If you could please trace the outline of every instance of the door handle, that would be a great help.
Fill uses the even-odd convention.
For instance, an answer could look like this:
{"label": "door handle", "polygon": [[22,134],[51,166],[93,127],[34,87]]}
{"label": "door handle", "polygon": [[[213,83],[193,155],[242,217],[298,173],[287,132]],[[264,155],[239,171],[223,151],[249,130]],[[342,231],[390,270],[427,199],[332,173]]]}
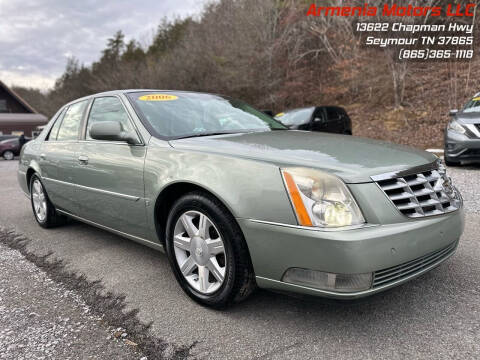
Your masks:
{"label": "door handle", "polygon": [[81,154],[78,158],[79,163],[82,165],[84,165],[88,164],[88,160],[89,160],[88,156],[82,155]]}

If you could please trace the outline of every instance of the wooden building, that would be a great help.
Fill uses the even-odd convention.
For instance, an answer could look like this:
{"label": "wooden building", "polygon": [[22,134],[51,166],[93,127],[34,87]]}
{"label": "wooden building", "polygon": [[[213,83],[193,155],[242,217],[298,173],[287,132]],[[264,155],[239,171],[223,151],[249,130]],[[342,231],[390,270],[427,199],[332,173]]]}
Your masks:
{"label": "wooden building", "polygon": [[39,131],[38,127],[46,125],[48,121],[47,117],[39,113],[17,94],[11,89],[7,87],[4,83],[0,81],[0,135],[6,135],[10,134],[19,135],[23,134],[27,137],[33,137],[38,134]]}

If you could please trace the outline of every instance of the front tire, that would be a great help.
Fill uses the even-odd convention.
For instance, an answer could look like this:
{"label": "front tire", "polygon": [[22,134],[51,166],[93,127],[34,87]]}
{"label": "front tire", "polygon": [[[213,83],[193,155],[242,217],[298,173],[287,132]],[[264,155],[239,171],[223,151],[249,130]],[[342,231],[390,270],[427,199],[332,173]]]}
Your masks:
{"label": "front tire", "polygon": [[5,160],[14,160],[15,155],[14,154],[12,151],[8,150],[6,151],[2,154],[2,155]]}
{"label": "front tire", "polygon": [[47,194],[45,189],[38,175],[34,174],[30,180],[30,196],[32,208],[35,218],[38,224],[44,228],[49,228],[61,225],[65,223],[65,217],[57,213],[53,205],[50,201]]}
{"label": "front tire", "polygon": [[166,250],[173,271],[182,289],[193,299],[203,305],[215,308],[221,308],[242,300],[248,297],[255,287],[254,275],[247,246],[240,228],[231,214],[218,200],[202,192],[193,192],[185,195],[175,202],[170,212],[167,224]]}

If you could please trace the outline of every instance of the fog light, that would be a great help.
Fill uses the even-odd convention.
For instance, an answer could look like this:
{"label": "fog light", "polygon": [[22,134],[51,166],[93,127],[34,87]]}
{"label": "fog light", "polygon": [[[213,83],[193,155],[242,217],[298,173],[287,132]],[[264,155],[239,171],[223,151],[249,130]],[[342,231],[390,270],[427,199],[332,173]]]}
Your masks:
{"label": "fog light", "polygon": [[289,283],[311,287],[319,289],[337,292],[355,292],[370,289],[372,284],[372,273],[352,274],[337,274],[299,268],[289,268],[283,276],[283,281]]}

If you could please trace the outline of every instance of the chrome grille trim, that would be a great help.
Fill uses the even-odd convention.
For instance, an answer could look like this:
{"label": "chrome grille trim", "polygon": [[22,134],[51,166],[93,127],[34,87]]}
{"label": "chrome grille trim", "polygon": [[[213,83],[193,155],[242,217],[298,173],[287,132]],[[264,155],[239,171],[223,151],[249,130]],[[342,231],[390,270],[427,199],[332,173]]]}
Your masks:
{"label": "chrome grille trim", "polygon": [[372,287],[374,288],[387,285],[390,283],[397,281],[423,271],[425,269],[437,263],[441,262],[455,252],[458,242],[457,240],[455,242],[441,249],[418,258],[392,267],[380,270],[374,272],[373,282]]}
{"label": "chrome grille trim", "polygon": [[385,194],[396,208],[404,215],[411,218],[415,218],[445,214],[456,210],[461,207],[461,197],[457,190],[451,185],[451,181],[446,175],[444,167],[438,161],[424,166],[414,168],[410,171],[395,172],[383,174],[371,177]]}

